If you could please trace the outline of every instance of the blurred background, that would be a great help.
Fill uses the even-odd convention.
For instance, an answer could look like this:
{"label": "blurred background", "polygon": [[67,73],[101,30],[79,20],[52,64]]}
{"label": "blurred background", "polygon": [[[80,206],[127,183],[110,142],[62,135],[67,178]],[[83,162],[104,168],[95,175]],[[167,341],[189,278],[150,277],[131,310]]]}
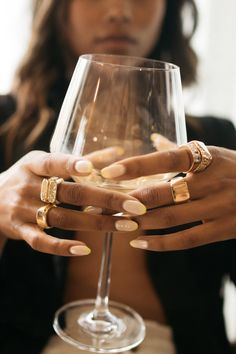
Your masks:
{"label": "blurred background", "polygon": [[[198,79],[198,84],[184,92],[186,110],[190,113],[196,115],[210,114],[230,119],[236,125],[236,48],[235,44],[236,26],[235,18],[236,8],[236,0],[195,0],[199,10],[199,24],[198,29],[193,39],[193,45],[199,56],[200,61]],[[0,43],[1,47],[0,58],[0,94],[8,92],[10,88],[15,70],[23,54],[28,42],[31,19],[31,0],[0,0]],[[236,294],[234,286],[227,280],[226,285],[222,290],[226,293],[226,299],[224,308],[227,326],[228,337],[232,340],[236,341]]]}

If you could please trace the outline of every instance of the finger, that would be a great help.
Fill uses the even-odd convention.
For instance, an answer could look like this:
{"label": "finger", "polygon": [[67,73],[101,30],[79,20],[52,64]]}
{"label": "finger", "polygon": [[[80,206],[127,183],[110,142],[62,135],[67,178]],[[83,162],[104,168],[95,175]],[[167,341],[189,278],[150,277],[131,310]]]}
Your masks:
{"label": "finger", "polygon": [[[190,223],[202,220],[208,219],[213,219],[220,218],[224,215],[227,215],[235,210],[232,206],[232,202],[227,202],[227,197],[225,200],[225,193],[221,193],[220,195],[213,195],[209,197],[202,199],[172,206],[159,208],[151,211],[148,211],[145,215],[133,218],[139,224],[139,228],[144,230],[155,229],[161,229]],[[231,196],[229,192],[228,200],[230,200]]]}
{"label": "finger", "polygon": [[[70,182],[63,182],[58,185],[57,190],[57,201],[67,204],[79,206],[86,206],[91,205],[99,208],[101,214],[103,209],[106,210],[106,209],[114,211],[113,213],[118,212],[116,211],[129,213],[132,215],[143,215],[146,211],[146,207],[139,201],[135,198],[126,194],[119,192],[86,185],[86,184]],[[39,178],[37,187],[35,182],[35,187],[33,190],[34,195],[32,196],[37,200],[39,199],[41,186],[41,181]]]}
{"label": "finger", "polygon": [[146,207],[135,198],[123,193],[91,186],[88,186],[84,184],[65,182],[58,186],[57,198],[60,202],[75,205],[85,206],[90,205],[101,208],[113,210],[123,212],[128,212],[134,215],[143,215],[146,211]]}
{"label": "finger", "polygon": [[22,160],[23,160],[26,167],[33,173],[40,176],[59,176],[65,178],[72,177],[70,176],[87,175],[92,172],[92,164],[89,160],[85,160],[80,157],[68,154],[56,153],[46,153],[42,151],[33,151],[25,156]]}
{"label": "finger", "polygon": [[50,254],[62,256],[71,256],[75,255],[80,256],[88,255],[90,253],[90,249],[82,242],[71,240],[61,239],[48,235],[38,228],[38,226],[34,224],[26,224],[21,226],[20,231],[22,237],[34,250]]}
{"label": "finger", "polygon": [[141,203],[145,205],[147,209],[173,204],[173,199],[169,182],[161,182],[155,185],[151,185],[146,187],[140,188],[130,193],[133,197],[137,198]]}
{"label": "finger", "polygon": [[137,248],[155,251],[167,251],[182,250],[196,247],[212,243],[226,240],[230,239],[235,238],[236,232],[236,222],[231,214],[231,216],[220,219],[199,225],[186,230],[174,233],[161,236],[157,235],[153,236],[143,236],[136,239],[130,242],[132,247]]}
{"label": "finger", "polygon": [[[233,195],[232,190],[236,190],[236,184],[235,179],[229,178],[225,178],[221,176],[211,176],[211,178],[203,172],[200,174],[187,174],[184,178],[184,180],[187,184],[190,197],[190,200],[202,199],[211,195],[216,195],[216,203],[227,200],[231,203],[236,203],[234,193]],[[139,188],[129,194],[136,198],[148,208],[146,209],[154,208],[167,205],[173,205],[174,203],[170,182],[161,182],[147,187]],[[219,198],[221,195],[222,199]],[[228,209],[226,205],[227,211]]]}
{"label": "finger", "polygon": [[84,159],[86,159],[92,162],[93,166],[98,169],[104,168],[103,167],[113,163],[121,158],[121,157],[124,153],[124,149],[123,148],[118,146],[113,146],[115,147],[109,147],[101,150],[95,151],[91,153],[84,156]]}
{"label": "finger", "polygon": [[151,136],[151,139],[153,143],[153,145],[156,149],[158,151],[162,151],[172,149],[177,147],[177,144],[171,141],[162,135],[157,133],[153,133]]}
{"label": "finger", "polygon": [[[122,231],[127,232],[134,231],[138,229],[138,224],[134,221],[127,218],[121,217],[101,215],[92,215],[87,213],[79,212],[74,210],[57,207],[53,207],[49,209],[46,215],[47,223],[50,227],[55,227],[60,229],[78,231]],[[29,216],[29,220],[27,220],[31,223],[35,223],[35,213]]]}
{"label": "finger", "polygon": [[119,180],[123,179],[123,180],[127,179],[138,178],[137,177],[170,172],[179,172],[186,171],[190,168],[191,164],[190,154],[189,156],[188,148],[184,148],[180,149],[175,149],[138,156],[122,160],[103,169],[101,172],[104,178],[110,178]]}

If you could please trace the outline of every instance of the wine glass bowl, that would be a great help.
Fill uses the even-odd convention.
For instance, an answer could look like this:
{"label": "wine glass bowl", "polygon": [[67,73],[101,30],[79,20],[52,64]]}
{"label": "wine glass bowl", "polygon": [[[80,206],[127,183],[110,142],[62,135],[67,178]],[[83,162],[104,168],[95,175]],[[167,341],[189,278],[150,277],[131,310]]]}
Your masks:
{"label": "wine glass bowl", "polygon": [[[147,186],[170,178],[179,171],[118,181],[104,178],[101,173],[101,169],[121,159],[132,157],[169,149],[178,145],[186,143],[186,132],[180,75],[179,68],[173,64],[149,59],[114,55],[89,54],[80,56],[62,106],[56,127],[51,142],[50,148],[52,152],[64,152],[90,159],[93,165],[93,172],[88,176],[84,177],[72,176],[76,182],[94,185],[103,188],[122,191],[126,193],[142,186]],[[104,241],[104,247],[98,284],[98,290],[96,300],[81,300],[66,305],[57,311],[55,316],[54,327],[57,333],[66,341],[82,349],[93,352],[110,353],[125,351],[137,346],[143,339],[145,335],[145,326],[142,317],[128,306],[114,302],[109,302],[109,291],[111,264],[112,232],[107,232]]]}

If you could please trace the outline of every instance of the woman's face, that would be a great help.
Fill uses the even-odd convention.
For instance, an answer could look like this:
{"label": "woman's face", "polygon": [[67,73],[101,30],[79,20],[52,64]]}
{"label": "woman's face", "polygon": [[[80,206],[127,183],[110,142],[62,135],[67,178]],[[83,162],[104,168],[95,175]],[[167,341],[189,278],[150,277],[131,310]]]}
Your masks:
{"label": "woman's face", "polygon": [[139,56],[148,56],[154,47],[159,37],[166,8],[166,0],[71,0],[68,9],[68,17],[67,32],[69,43],[76,55],[80,55],[86,53],[100,53],[117,54]]}

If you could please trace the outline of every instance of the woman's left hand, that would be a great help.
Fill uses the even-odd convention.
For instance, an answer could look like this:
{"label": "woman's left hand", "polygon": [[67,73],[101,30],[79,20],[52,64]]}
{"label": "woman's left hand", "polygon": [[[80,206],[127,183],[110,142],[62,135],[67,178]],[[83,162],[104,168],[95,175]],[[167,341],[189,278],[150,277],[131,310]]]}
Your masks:
{"label": "woman's left hand", "polygon": [[[210,243],[220,241],[236,238],[236,151],[212,146],[208,148],[212,156],[212,162],[204,171],[195,173],[188,173],[184,179],[187,183],[190,196],[189,200],[180,204],[174,204],[171,187],[169,182],[160,182],[153,186],[144,187],[133,192],[130,194],[138,199],[150,209],[145,215],[133,218],[139,223],[140,229],[148,230],[163,229],[180,225],[201,221],[203,222],[187,229],[164,235],[142,236],[131,242],[131,246],[149,250],[160,251],[177,250],[191,248]],[[104,177],[119,180],[123,180],[161,173],[188,171],[192,163],[188,148],[178,148],[167,151],[154,153],[142,156],[138,156],[120,161],[102,170]]]}

